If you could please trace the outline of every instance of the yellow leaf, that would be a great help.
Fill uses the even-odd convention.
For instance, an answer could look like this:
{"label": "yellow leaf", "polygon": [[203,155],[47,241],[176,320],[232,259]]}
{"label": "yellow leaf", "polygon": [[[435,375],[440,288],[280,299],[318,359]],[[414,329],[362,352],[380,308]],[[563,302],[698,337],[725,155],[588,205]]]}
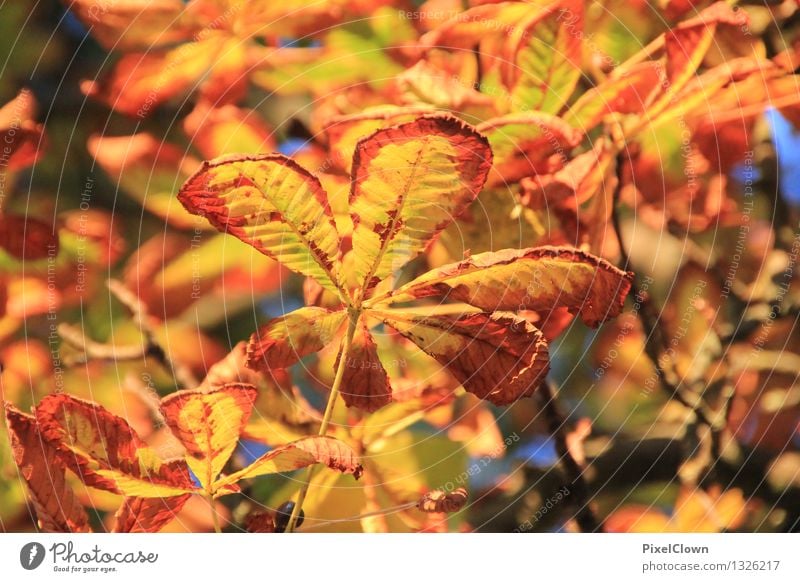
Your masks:
{"label": "yellow leaf", "polygon": [[362,283],[364,297],[381,281],[419,254],[432,239],[464,211],[480,192],[491,166],[492,154],[487,140],[466,124],[450,116],[428,116],[397,126],[380,130],[359,142],[354,155],[352,189],[350,199],[354,227],[353,250],[355,257],[355,270]]}
{"label": "yellow leaf", "polygon": [[326,288],[340,295],[337,274],[340,251],[340,240],[326,194],[318,179],[293,161],[279,154],[218,158],[207,163],[181,187],[178,198],[189,211],[204,217],[221,232],[231,234],[300,274],[313,277]]}
{"label": "yellow leaf", "polygon": [[228,384],[208,390],[186,390],[175,393],[162,400],[161,409],[168,425],[187,450],[187,463],[204,488],[208,489],[219,474],[230,457],[239,439],[240,434],[248,421],[258,392],[254,386],[245,384]]}

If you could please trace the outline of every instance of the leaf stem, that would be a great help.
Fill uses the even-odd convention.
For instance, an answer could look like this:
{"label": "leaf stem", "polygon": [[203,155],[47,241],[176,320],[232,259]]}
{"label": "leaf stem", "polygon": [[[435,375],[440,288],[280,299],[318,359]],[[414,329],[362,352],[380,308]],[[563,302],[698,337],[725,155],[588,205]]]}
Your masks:
{"label": "leaf stem", "polygon": [[208,502],[210,509],[214,527],[215,533],[219,534],[222,533],[218,514],[215,508],[214,498],[213,493],[207,492],[205,496]]}
{"label": "leaf stem", "polygon": [[[349,314],[349,322],[347,331],[344,339],[331,390],[318,434],[318,436],[326,436],[330,422],[340,390],[350,351],[360,315],[360,311],[351,310]],[[292,533],[306,497],[312,479],[316,469],[316,464],[309,465],[303,485],[298,493],[296,501],[286,529],[286,533]]]}

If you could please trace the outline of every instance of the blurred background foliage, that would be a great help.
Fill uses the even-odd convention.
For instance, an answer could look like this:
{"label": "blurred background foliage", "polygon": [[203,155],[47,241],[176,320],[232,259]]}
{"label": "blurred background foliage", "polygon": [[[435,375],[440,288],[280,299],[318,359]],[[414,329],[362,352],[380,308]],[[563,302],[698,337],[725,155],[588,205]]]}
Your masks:
{"label": "blurred background foliage", "polygon": [[[217,91],[211,105],[194,91],[179,90],[138,117],[135,106],[115,103],[103,80],[131,53],[128,36],[107,37],[80,12],[92,4],[43,0],[35,3],[7,2],[0,7],[0,103],[11,103],[25,87],[38,106],[30,116],[39,158],[19,169],[3,168],[2,210],[53,224],[59,250],[25,259],[0,249],[2,399],[25,410],[55,390],[95,400],[127,420],[152,446],[170,448],[153,399],[177,389],[175,378],[160,356],[109,359],[108,348],[142,345],[146,326],[182,379],[199,380],[265,321],[312,301],[317,289],[233,238],[218,234],[179,207],[174,192],[203,160],[233,152],[281,151],[320,171],[334,206],[348,194],[347,168],[332,170],[326,123],[378,105],[452,109],[473,124],[493,117],[481,100],[459,107],[431,91],[410,72],[418,60],[414,45],[445,19],[408,19],[405,11],[458,12],[477,2],[358,2],[319,13],[301,6],[297,18],[248,38],[246,61],[267,63],[248,71],[246,84],[200,75],[188,84]],[[557,387],[570,453],[581,465],[592,507],[608,531],[796,531],[800,525],[800,335],[797,330],[798,285],[793,272],[800,246],[797,127],[796,80],[788,72],[779,96],[758,97],[759,79],[737,89],[740,100],[726,110],[726,94],[702,105],[687,127],[671,122],[643,133],[623,170],[621,227],[643,296],[631,298],[623,315],[595,331],[567,320],[553,334],[551,379]],[[398,342],[394,376],[408,381],[410,397],[370,417],[349,419],[356,431],[340,435],[364,455],[367,471],[363,482],[323,471],[308,494],[306,527],[322,531],[574,531],[575,495],[563,495],[566,473],[541,402],[526,399],[502,410],[460,391],[452,379]],[[581,245],[621,265],[622,260],[610,222],[594,225],[603,231],[585,236],[580,209],[571,219],[555,206],[528,203],[515,180],[486,188],[468,215],[444,234],[415,269],[460,259],[465,253],[555,243]],[[671,27],[709,5],[709,1],[587,1],[579,95]],[[314,415],[323,407],[334,354],[323,353],[281,376],[257,379],[263,398],[232,463],[244,464],[269,447],[315,431]],[[739,2],[751,17],[750,35],[737,37],[735,26],[720,32],[704,61],[705,69],[741,56],[771,59],[792,73],[798,64],[800,17],[788,2]],[[710,436],[689,409],[664,390],[645,348],[642,303],[659,318],[663,366],[693,398],[701,398],[724,417],[724,429]],[[4,430],[0,434],[0,529],[31,531],[35,526]],[[249,513],[282,504],[298,487],[296,478],[260,478],[221,507],[234,531],[244,527]],[[347,520],[382,508],[401,507],[426,489],[467,485],[471,504],[450,520],[424,518],[406,510]],[[120,498],[88,489],[76,480],[74,485],[99,530],[108,526]],[[208,531],[213,527],[200,501],[192,500],[165,531]],[[192,67],[185,54],[158,64],[168,87],[174,74]],[[120,279],[142,304],[127,304],[105,284]],[[716,110],[731,116],[710,128],[701,122]],[[114,15],[114,3],[97,3],[101,21]],[[209,54],[219,64],[236,58],[217,48]],[[688,166],[702,186],[687,194]],[[80,346],[86,337],[100,346],[88,357]],[[613,180],[595,186],[608,202]],[[159,89],[157,73],[143,84]],[[769,108],[770,97],[789,105]],[[180,34],[163,46],[181,46]]]}

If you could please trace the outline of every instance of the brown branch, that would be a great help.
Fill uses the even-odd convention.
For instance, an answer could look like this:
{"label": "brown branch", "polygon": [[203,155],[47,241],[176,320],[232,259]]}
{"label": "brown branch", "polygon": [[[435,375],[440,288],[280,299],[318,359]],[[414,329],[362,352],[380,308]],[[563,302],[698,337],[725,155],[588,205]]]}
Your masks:
{"label": "brown branch", "polygon": [[566,420],[557,402],[557,391],[555,387],[550,381],[546,381],[538,393],[541,407],[548,424],[548,430],[555,442],[557,452],[560,458],[560,462],[569,482],[567,486],[573,497],[577,510],[574,519],[583,532],[594,532],[603,531],[602,525],[596,516],[591,506],[591,499],[588,486],[582,468],[572,455],[567,444],[566,425]]}

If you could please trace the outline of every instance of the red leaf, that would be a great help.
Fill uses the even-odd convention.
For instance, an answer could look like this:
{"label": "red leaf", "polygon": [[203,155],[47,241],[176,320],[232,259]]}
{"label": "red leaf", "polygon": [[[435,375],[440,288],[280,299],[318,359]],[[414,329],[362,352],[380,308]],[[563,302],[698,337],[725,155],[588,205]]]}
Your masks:
{"label": "red leaf", "polygon": [[58,457],[56,448],[42,437],[34,417],[23,413],[7,403],[5,412],[11,438],[12,448],[15,461],[28,485],[31,501],[38,517],[40,530],[48,532],[89,532],[88,518],[83,508],[66,482],[64,465]]}

